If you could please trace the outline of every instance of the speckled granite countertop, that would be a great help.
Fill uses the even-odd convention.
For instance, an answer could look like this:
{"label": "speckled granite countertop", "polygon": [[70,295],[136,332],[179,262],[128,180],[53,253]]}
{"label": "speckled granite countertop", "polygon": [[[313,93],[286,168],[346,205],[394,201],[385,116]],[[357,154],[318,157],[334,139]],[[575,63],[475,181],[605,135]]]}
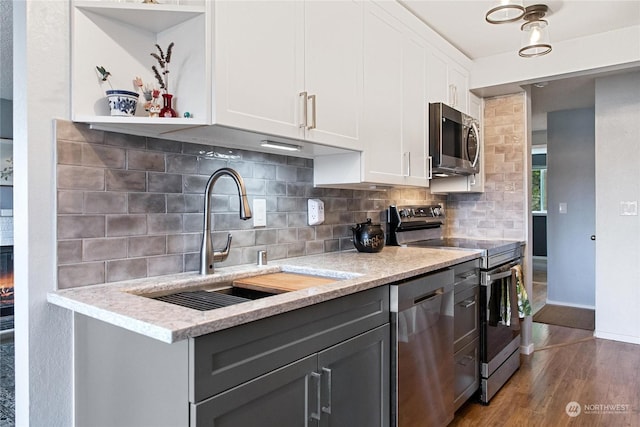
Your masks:
{"label": "speckled granite countertop", "polygon": [[[111,283],[56,291],[48,294],[48,302],[87,316],[169,343],[206,334],[288,311],[300,308],[436,270],[477,258],[480,254],[473,251],[421,248],[395,247],[385,247],[381,253],[361,253],[354,251],[338,252],[273,261],[264,266],[246,265],[218,268],[214,275],[202,276],[196,273],[187,273]],[[147,297],[182,291],[223,286],[236,279],[280,271],[334,277],[336,282],[292,292],[285,293],[208,311],[199,311],[155,300]]]}

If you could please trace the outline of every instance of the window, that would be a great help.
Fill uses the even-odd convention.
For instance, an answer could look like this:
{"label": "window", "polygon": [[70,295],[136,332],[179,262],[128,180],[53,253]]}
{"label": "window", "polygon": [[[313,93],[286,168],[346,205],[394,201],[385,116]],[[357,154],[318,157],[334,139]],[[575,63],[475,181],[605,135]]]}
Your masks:
{"label": "window", "polygon": [[532,162],[532,212],[547,212],[547,195],[546,191],[547,185],[547,175],[546,154],[542,153],[536,154],[534,152]]}
{"label": "window", "polygon": [[547,196],[546,191],[547,175],[547,171],[546,166],[545,168],[533,169],[532,174],[532,211],[537,212],[547,212]]}

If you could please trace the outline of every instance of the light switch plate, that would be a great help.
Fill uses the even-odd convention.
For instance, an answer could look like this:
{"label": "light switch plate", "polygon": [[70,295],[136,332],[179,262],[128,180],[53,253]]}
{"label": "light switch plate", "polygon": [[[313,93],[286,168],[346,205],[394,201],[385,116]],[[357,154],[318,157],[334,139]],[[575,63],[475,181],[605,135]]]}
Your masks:
{"label": "light switch plate", "polygon": [[561,203],[559,203],[559,213],[562,214],[567,214],[567,203],[563,202]]}
{"label": "light switch plate", "polygon": [[254,199],[253,204],[253,210],[252,214],[253,220],[253,227],[262,227],[266,226],[266,199]]}
{"label": "light switch plate", "polygon": [[620,204],[620,215],[623,216],[637,216],[638,214],[638,202],[636,201],[621,201]]}

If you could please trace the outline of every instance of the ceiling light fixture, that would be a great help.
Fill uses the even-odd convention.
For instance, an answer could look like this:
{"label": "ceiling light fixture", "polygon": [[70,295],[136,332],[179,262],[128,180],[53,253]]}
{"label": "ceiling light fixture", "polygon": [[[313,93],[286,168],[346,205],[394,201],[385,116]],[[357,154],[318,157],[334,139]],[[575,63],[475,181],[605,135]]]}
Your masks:
{"label": "ceiling light fixture", "polygon": [[542,18],[549,12],[548,6],[543,4],[537,4],[523,8],[523,1],[504,0],[500,0],[498,5],[488,11],[485,17],[486,21],[493,24],[499,24],[513,22],[523,19],[526,21],[521,27],[522,35],[522,40],[519,56],[527,58],[541,56],[549,53],[552,49],[549,41],[548,26],[548,22]]}
{"label": "ceiling light fixture", "polygon": [[262,140],[260,144],[263,147],[267,148],[271,148],[288,151],[301,151],[302,146],[291,144],[267,140]]}
{"label": "ceiling light fixture", "polygon": [[533,57],[545,55],[552,51],[552,47],[549,42],[548,26],[548,22],[542,18],[546,15],[548,8],[546,5],[539,4],[527,7],[523,18],[526,22],[520,27],[523,33],[521,48],[518,52],[521,57]]}
{"label": "ceiling light fixture", "polygon": [[499,24],[513,22],[517,21],[522,18],[525,13],[525,9],[522,0],[499,0],[496,6],[489,10],[486,14],[485,18],[487,22],[494,24]]}

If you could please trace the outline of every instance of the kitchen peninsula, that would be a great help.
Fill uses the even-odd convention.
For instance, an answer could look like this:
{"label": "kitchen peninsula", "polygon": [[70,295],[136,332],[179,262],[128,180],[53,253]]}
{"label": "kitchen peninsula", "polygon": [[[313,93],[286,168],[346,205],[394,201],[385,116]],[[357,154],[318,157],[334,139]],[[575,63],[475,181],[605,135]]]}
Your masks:
{"label": "kitchen peninsula", "polygon": [[[49,302],[74,311],[76,402],[76,425],[170,425],[199,426],[224,417],[235,422],[248,422],[265,417],[281,425],[330,416],[333,421],[366,420],[372,425],[390,425],[390,382],[389,284],[438,271],[477,258],[480,254],[470,251],[421,248],[387,247],[380,253],[360,253],[353,250],[286,259],[263,266],[247,265],[219,268],[215,274],[207,276],[187,273],[69,289],[48,293]],[[146,296],[200,288],[251,276],[279,271],[335,278],[335,282],[204,312],[164,303]]]}

